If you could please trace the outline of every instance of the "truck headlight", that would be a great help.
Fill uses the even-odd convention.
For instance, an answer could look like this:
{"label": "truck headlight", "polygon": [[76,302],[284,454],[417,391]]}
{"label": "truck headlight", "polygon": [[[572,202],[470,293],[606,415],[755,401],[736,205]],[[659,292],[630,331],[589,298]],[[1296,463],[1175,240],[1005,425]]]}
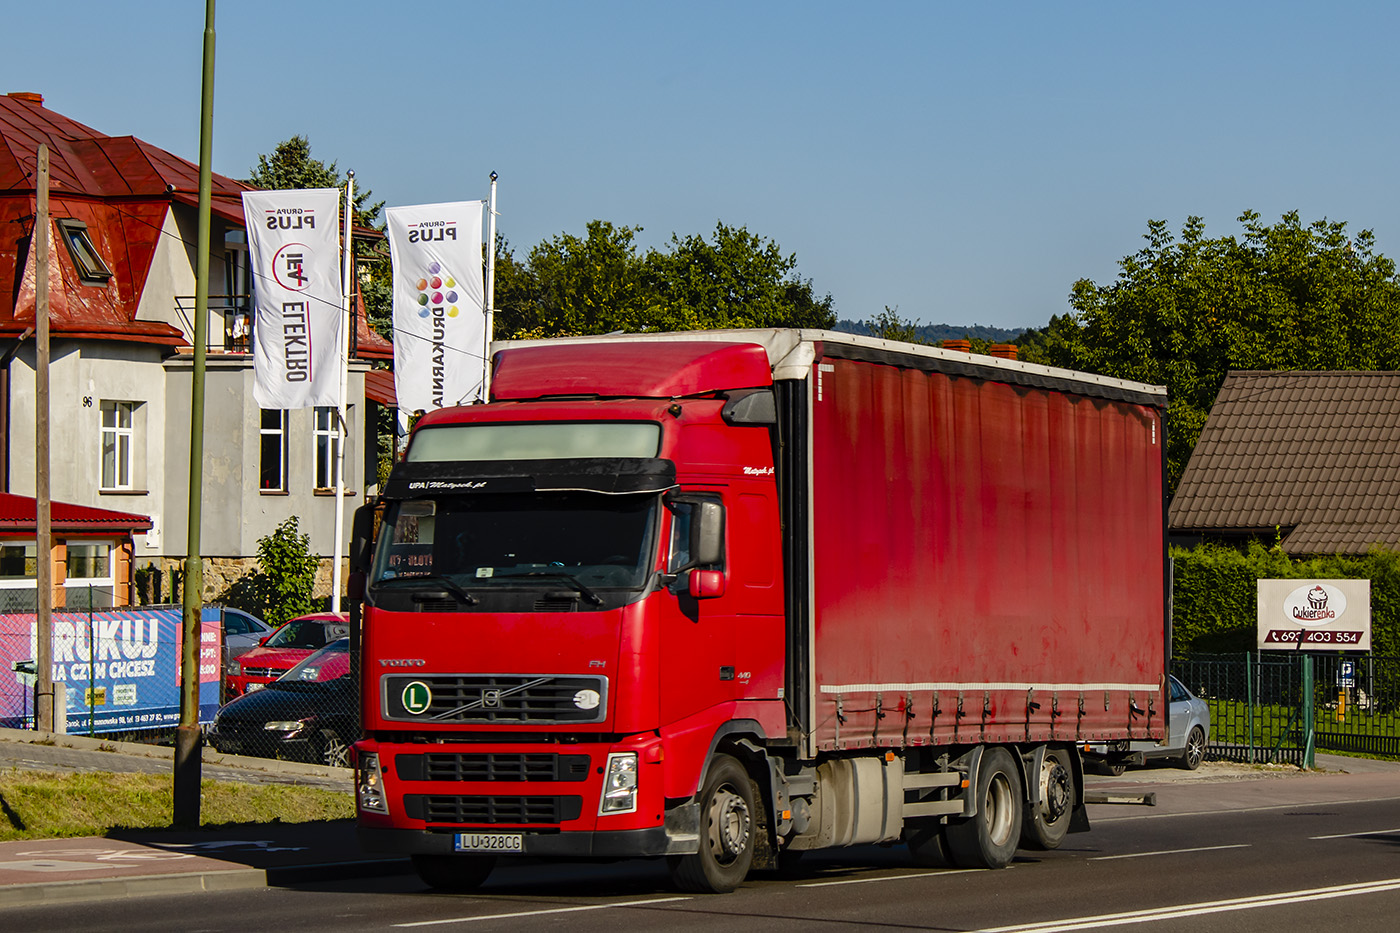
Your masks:
{"label": "truck headlight", "polygon": [[638,757],[636,752],[609,753],[603,786],[603,791],[600,806],[600,814],[622,813],[635,811],[637,806],[638,772]]}
{"label": "truck headlight", "polygon": [[356,773],[357,801],[361,811],[388,814],[387,800],[383,791],[382,776],[378,753],[362,752],[358,755]]}

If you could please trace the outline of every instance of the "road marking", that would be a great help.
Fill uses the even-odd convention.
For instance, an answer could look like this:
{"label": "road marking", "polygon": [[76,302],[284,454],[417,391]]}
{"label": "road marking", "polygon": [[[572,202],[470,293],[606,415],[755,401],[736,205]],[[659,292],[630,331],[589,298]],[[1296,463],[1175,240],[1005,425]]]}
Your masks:
{"label": "road marking", "polygon": [[392,925],[397,928],[405,928],[519,918],[617,908],[644,906],[691,900],[690,896],[665,898],[602,904],[488,915],[400,923]]}
{"label": "road marking", "polygon": [[1250,847],[1249,843],[1206,847],[1202,847],[1134,853],[1105,856],[1091,857],[1087,860],[1109,860],[1134,858],[1163,855],[1168,855]]}
{"label": "road marking", "polygon": [[1160,819],[1191,816],[1216,816],[1290,809],[1295,810],[1356,804],[1400,801],[1400,797],[1387,797],[1351,800],[1313,801],[1294,803],[1223,810],[1191,811],[1172,813],[1144,813],[1126,817],[1110,818],[1094,818],[1094,825],[1148,819]]}
{"label": "road marking", "polygon": [[974,872],[980,870],[972,869],[961,869],[959,870],[942,870],[927,872],[883,876],[822,882],[804,883],[795,886],[806,888],[866,883],[959,874]]}
{"label": "road marking", "polygon": [[1371,882],[1312,889],[1305,889],[1274,894],[1120,913],[1074,918],[1037,924],[1018,925],[981,929],[974,933],[1068,933],[1072,931],[1173,919],[1376,893],[1400,889],[1400,878]]}
{"label": "road marking", "polygon": [[1362,832],[1308,837],[1312,840],[1326,840],[1367,836],[1376,835],[1387,835],[1400,833],[1400,829],[1390,829],[1386,830],[1370,831]]}

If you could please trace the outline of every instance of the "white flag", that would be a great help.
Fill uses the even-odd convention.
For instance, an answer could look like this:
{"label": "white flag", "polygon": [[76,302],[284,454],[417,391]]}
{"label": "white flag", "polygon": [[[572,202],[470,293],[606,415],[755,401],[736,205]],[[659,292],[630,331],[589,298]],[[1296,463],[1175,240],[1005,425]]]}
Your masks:
{"label": "white flag", "polygon": [[255,321],[254,332],[254,397],[260,408],[287,409],[338,405],[341,333],[344,322],[341,280],[338,206],[342,192],[335,188],[246,192],[242,193],[254,284]]}
{"label": "white flag", "polygon": [[393,272],[393,317],[396,396],[401,413],[435,409],[470,402],[480,393],[485,349],[485,330],[481,232],[483,201],[467,201],[385,209]]}

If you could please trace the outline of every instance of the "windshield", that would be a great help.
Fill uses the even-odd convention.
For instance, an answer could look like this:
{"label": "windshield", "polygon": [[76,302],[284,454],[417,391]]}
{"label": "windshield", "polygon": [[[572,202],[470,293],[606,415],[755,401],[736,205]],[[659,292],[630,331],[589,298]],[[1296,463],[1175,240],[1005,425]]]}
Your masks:
{"label": "windshield", "polygon": [[276,682],[317,683],[327,683],[349,675],[349,638],[342,638],[310,655],[288,671]]}
{"label": "windshield", "polygon": [[533,577],[557,587],[562,577],[589,588],[635,588],[645,584],[650,568],[657,497],[649,495],[610,496],[584,492],[465,496],[400,502],[387,513],[370,582],[378,587],[419,578],[445,579],[468,590],[529,583]]}
{"label": "windshield", "polygon": [[309,620],[293,620],[288,622],[267,639],[265,646],[271,648],[318,649],[348,632],[348,626],[344,623]]}

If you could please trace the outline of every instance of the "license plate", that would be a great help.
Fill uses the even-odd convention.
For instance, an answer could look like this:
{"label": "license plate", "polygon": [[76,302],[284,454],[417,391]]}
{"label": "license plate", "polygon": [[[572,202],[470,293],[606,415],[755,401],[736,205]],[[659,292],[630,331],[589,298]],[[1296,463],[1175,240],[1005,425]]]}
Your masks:
{"label": "license plate", "polygon": [[491,852],[518,853],[523,852],[523,834],[515,833],[456,833],[455,838],[455,852]]}
{"label": "license plate", "polygon": [[261,683],[250,683],[247,687],[247,692],[250,693],[260,690],[265,686]]}

